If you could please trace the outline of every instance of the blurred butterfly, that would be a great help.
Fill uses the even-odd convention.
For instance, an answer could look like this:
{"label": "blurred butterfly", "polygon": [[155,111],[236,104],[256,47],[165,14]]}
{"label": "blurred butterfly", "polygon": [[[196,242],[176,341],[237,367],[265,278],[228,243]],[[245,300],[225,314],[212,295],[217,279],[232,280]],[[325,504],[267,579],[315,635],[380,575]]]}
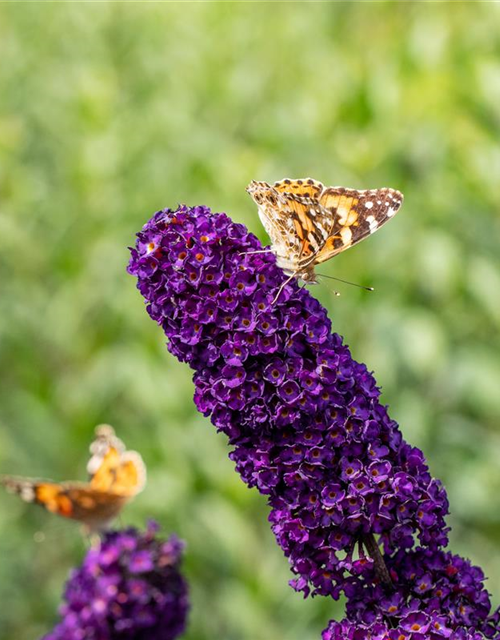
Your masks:
{"label": "blurred butterfly", "polygon": [[258,206],[259,216],[271,240],[271,249],[277,257],[277,263],[289,277],[288,281],[295,277],[309,283],[317,283],[315,267],[364,239],[376,231],[398,212],[404,197],[399,191],[389,188],[370,190],[359,190],[340,187],[326,187],[318,181],[309,178],[296,180],[284,179],[271,185],[265,182],[252,181],[246,189]]}
{"label": "blurred butterfly", "polygon": [[124,444],[116,435],[112,427],[108,425],[99,425],[96,429],[96,437],[90,446],[91,457],[86,468],[90,477],[87,483],[69,481],[60,483],[50,481],[4,476],[0,478],[0,482],[9,491],[17,494],[25,501],[38,504],[55,514],[76,520],[85,525],[88,532],[95,532],[106,528],[128,502],[144,488],[146,477],[145,465],[140,455],[134,451],[127,451]]}

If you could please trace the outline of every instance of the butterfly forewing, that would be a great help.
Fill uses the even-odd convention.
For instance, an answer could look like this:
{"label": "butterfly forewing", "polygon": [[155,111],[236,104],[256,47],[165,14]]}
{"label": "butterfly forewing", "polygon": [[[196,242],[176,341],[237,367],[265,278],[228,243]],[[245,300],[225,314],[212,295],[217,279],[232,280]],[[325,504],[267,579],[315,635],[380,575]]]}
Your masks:
{"label": "butterfly forewing", "polygon": [[113,429],[108,425],[99,425],[96,429],[96,440],[90,445],[90,450],[93,455],[86,466],[90,476],[89,483],[90,488],[96,491],[107,492],[122,496],[131,497],[140,492],[143,488],[145,483],[146,469],[141,456],[136,451],[127,451],[124,444],[115,434]]}
{"label": "butterfly forewing", "polygon": [[319,198],[324,189],[324,184],[310,178],[302,180],[290,180],[286,179],[275,183],[274,188],[281,196],[283,203],[282,208],[287,216],[292,221],[289,225],[299,240],[294,244],[295,254],[292,258],[297,264],[306,263],[321,249],[328,234],[328,229],[331,225],[330,214],[323,210],[319,203]]}
{"label": "butterfly forewing", "polygon": [[324,245],[317,254],[315,258],[316,265],[323,262],[367,237],[376,231],[392,217],[396,214],[402,203],[403,199],[402,194],[394,189],[386,188],[375,190],[356,190],[339,187],[331,187],[324,190],[319,200],[320,206],[327,211],[331,218],[331,227]]}
{"label": "butterfly forewing", "polygon": [[325,187],[322,183],[311,178],[294,180],[286,179],[275,182],[273,186],[275,190],[288,196],[292,195],[295,196],[309,198],[314,201],[318,199]]}

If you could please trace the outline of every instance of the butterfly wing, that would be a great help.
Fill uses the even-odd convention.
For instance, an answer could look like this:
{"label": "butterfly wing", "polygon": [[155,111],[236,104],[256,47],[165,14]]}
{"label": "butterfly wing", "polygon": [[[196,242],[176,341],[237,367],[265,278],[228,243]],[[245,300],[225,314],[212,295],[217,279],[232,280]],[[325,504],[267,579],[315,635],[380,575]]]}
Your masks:
{"label": "butterfly wing", "polygon": [[318,219],[321,213],[317,203],[318,196],[324,188],[322,184],[312,179],[300,180],[290,180],[286,179],[277,182],[272,186],[264,182],[252,181],[247,189],[258,206],[259,216],[271,240],[273,250],[277,256],[279,265],[287,272],[292,273],[299,271],[302,263],[309,262],[325,242]]}
{"label": "butterfly wing", "polygon": [[359,242],[376,231],[396,214],[403,201],[403,196],[399,191],[388,188],[373,190],[357,190],[340,187],[328,187],[321,193],[319,200],[319,205],[324,212],[324,220],[330,220],[331,225],[324,245],[317,253],[314,260],[315,264],[321,263],[331,258],[335,255]]}
{"label": "butterfly wing", "polygon": [[328,236],[328,231],[332,226],[330,212],[322,208],[319,204],[319,198],[324,189],[323,184],[311,178],[292,180],[287,179],[276,182],[273,186],[285,202],[284,214],[289,221],[289,228],[293,229],[294,235],[297,239],[296,248],[296,254],[297,271],[308,265],[322,248]]}
{"label": "butterfly wing", "polygon": [[272,248],[277,255],[286,255],[290,249],[288,241],[289,232],[286,220],[282,214],[282,209],[286,203],[277,191],[272,186],[265,182],[253,181],[247,186],[247,191],[256,203],[258,207],[258,214],[265,229],[271,240]]}
{"label": "butterfly wing", "polygon": [[48,481],[17,477],[6,476],[1,478],[0,483],[10,492],[18,495],[26,502],[40,504],[53,513],[59,513],[66,516],[70,511],[69,505],[60,499],[61,485]]}
{"label": "butterfly wing", "polygon": [[58,498],[61,503],[65,503],[69,510],[67,514],[61,514],[76,520],[85,524],[91,529],[97,530],[105,528],[119,513],[128,500],[127,497],[114,493],[97,491],[88,484],[64,483],[61,485],[61,491]]}
{"label": "butterfly wing", "polygon": [[126,451],[124,444],[115,434],[113,428],[109,425],[99,425],[96,429],[96,438],[90,448],[92,455],[87,466],[87,470],[90,476],[89,487],[95,491],[109,493],[126,498],[132,498],[144,488],[146,477],[146,469],[141,456],[136,451]]}
{"label": "butterfly wing", "polygon": [[300,198],[308,198],[312,201],[317,201],[320,195],[323,191],[325,187],[322,183],[311,178],[304,179],[284,179],[274,183],[273,188],[279,193],[287,195],[297,196]]}
{"label": "butterfly wing", "polygon": [[40,505],[50,512],[63,517],[73,519],[86,524],[93,528],[99,528],[112,519],[118,514],[125,501],[122,497],[98,492],[90,488],[89,484],[79,483],[56,483],[49,481],[12,477],[8,476],[0,480],[9,492],[19,495],[24,501]]}

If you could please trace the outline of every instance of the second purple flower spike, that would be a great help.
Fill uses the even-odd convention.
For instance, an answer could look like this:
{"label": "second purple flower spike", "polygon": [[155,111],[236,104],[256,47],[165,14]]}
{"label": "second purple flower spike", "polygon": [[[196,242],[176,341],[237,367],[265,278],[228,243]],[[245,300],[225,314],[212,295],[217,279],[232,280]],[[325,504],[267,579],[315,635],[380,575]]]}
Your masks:
{"label": "second purple flower spike", "polygon": [[173,640],[183,633],[189,606],[187,585],[180,571],[183,543],[173,535],[166,542],[157,536],[158,527],[151,522],[144,534],[132,528],[121,531],[111,531],[105,534],[99,546],[89,550],[81,566],[73,571],[66,585],[64,600],[60,610],[62,621],[42,640]]}

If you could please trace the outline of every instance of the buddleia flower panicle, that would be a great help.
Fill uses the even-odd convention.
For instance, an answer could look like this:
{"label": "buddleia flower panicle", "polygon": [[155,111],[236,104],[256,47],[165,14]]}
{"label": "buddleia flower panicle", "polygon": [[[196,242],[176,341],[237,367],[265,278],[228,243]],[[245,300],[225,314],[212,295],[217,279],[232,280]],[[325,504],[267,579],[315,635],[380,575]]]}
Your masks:
{"label": "buddleia flower panicle", "polygon": [[64,601],[60,609],[61,622],[41,640],[173,640],[184,632],[189,605],[187,584],[180,571],[181,556],[184,544],[174,535],[165,541],[157,535],[158,526],[151,522],[144,534],[133,528],[105,533],[99,546],[89,549],[80,567],[73,570],[65,588]]}
{"label": "buddleia flower panicle", "polygon": [[374,580],[368,580],[363,584],[355,580],[346,589],[346,608],[347,618],[341,622],[332,621],[323,634],[323,640],[336,640],[340,638],[376,638],[380,637],[390,640],[456,638],[470,639],[481,638],[500,638],[500,628],[498,624],[498,612],[492,616],[489,594],[484,587],[484,575],[482,570],[459,556],[440,550],[419,548],[409,551],[401,550],[385,561],[393,580],[393,589],[388,590]]}
{"label": "buddleia flower panicle", "polygon": [[168,351],[194,370],[195,404],[229,440],[232,449],[230,456],[244,481],[268,497],[271,527],[295,574],[292,586],[300,592],[337,596],[356,580],[364,581],[373,571],[373,561],[362,544],[366,536],[376,536],[387,557],[418,544],[423,548],[438,549],[448,542],[444,517],[449,506],[442,484],[430,475],[423,453],[405,442],[396,422],[389,417],[375,380],[365,365],[355,361],[339,335],[331,332],[331,323],[323,306],[292,278],[274,301],[285,278],[272,253],[250,253],[263,249],[257,238],[224,214],[212,214],[208,208],[180,206],[177,210],[159,210],[138,235],[128,268],[146,301],[149,315],[162,327],[168,339]]}
{"label": "buddleia flower panicle", "polygon": [[331,621],[330,626],[322,633],[322,640],[441,640],[449,638],[451,640],[485,640],[490,637],[478,631],[461,628],[452,631],[441,624],[442,617],[423,614],[409,614],[401,627],[392,628],[383,623],[359,624],[345,619],[339,622]]}

